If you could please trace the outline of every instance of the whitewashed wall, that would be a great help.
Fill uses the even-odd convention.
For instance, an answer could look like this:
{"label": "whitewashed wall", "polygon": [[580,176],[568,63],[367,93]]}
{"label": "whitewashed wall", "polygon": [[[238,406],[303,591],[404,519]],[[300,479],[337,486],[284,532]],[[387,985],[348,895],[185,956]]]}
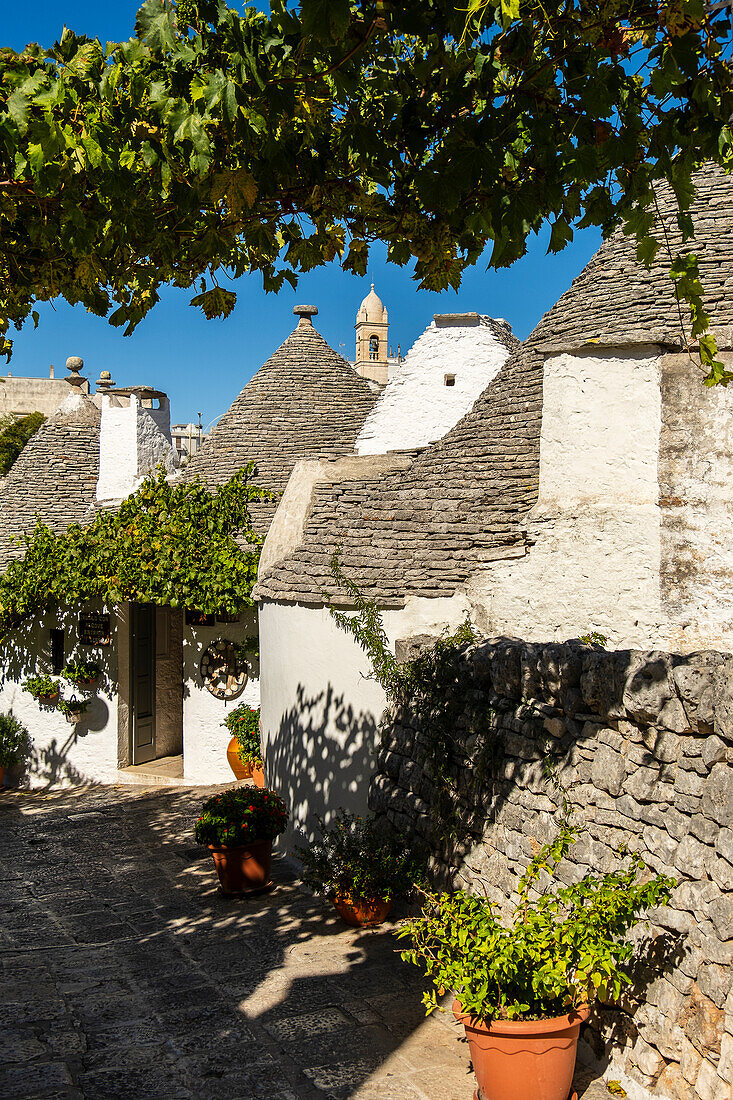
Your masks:
{"label": "whitewashed wall", "polygon": [[256,611],[252,610],[244,614],[238,623],[207,626],[184,626],[183,643],[184,688],[183,707],[183,733],[184,779],[204,784],[234,782],[234,777],[226,758],[226,748],[231,736],[222,724],[227,714],[234,708],[244,703],[256,708],[260,705],[260,690],[259,669],[255,662],[253,673],[242,695],[234,701],[227,703],[214,697],[202,683],[199,668],[201,657],[208,646],[219,637],[242,644],[257,633]]}
{"label": "whitewashed wall", "polygon": [[656,348],[639,348],[552,357],[545,363],[540,466],[539,500],[528,516],[529,552],[511,562],[496,562],[473,577],[467,589],[477,623],[488,636],[505,633],[531,640],[561,640],[599,630],[614,648],[661,648],[686,653],[705,648],[733,650],[733,499],[733,395],[724,389],[702,387],[699,371],[686,356],[661,356]]}
{"label": "whitewashed wall", "polygon": [[659,356],[650,348],[636,354],[559,355],[545,363],[538,503],[529,516],[528,533],[534,543],[526,556],[511,562],[498,562],[477,574],[467,588],[479,626],[490,636],[505,633],[531,640],[564,639],[596,630],[607,635],[613,647],[645,646],[658,637],[662,624],[660,593],[660,514],[658,500],[658,461],[661,415]]}
{"label": "whitewashed wall", "polygon": [[[661,510],[662,596],[663,612],[669,625],[667,648],[687,652],[702,648],[733,650],[733,399],[733,388],[702,386],[699,367],[685,354],[669,354],[662,358],[662,421],[659,468],[659,502]],[[721,355],[729,369],[733,363],[733,352]]]}
{"label": "whitewashed wall", "polygon": [[[109,647],[82,647],[78,645],[77,630],[79,608],[58,611],[22,625],[5,641],[0,688],[0,711],[11,711],[28,729],[32,744],[32,754],[25,769],[11,769],[6,781],[36,788],[66,786],[87,782],[117,782],[118,747],[116,631]],[[49,628],[60,628],[66,631],[66,660],[73,658],[97,663],[104,671],[98,686],[89,691],[71,685],[51,670]],[[22,688],[22,682],[35,673],[46,673],[61,681],[63,698],[90,699],[90,707],[78,725],[69,724],[61,711],[42,706]]]}
{"label": "whitewashed wall", "polygon": [[[352,637],[339,628],[327,609],[263,602],[259,616],[262,671],[261,692],[261,718],[266,782],[285,798],[291,813],[291,823],[281,842],[286,851],[312,838],[317,828],[316,815],[328,821],[340,807],[359,813],[366,812],[369,781],[375,766],[373,754],[377,743],[377,727],[387,701],[383,690],[372,677],[368,659]],[[424,631],[432,633],[457,626],[466,617],[466,600],[459,599],[414,601],[402,611],[389,611],[383,616],[391,645],[395,639]]]}
{"label": "whitewashed wall", "polygon": [[[390,368],[390,378],[386,388],[367,418],[356,443],[357,454],[382,454],[390,450],[417,448],[439,439],[466,414],[509,356],[509,350],[496,337],[488,326],[481,323],[438,325],[434,320],[416,342],[402,363]],[[455,386],[445,386],[446,374],[455,375]]]}

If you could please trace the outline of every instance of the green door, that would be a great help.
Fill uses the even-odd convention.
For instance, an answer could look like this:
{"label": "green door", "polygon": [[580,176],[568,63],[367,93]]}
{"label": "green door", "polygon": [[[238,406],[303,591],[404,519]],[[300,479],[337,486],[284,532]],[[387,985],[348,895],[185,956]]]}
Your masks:
{"label": "green door", "polygon": [[155,606],[151,604],[132,604],[131,656],[132,708],[132,765],[147,763],[156,758],[155,727],[155,655],[156,649],[155,626]]}

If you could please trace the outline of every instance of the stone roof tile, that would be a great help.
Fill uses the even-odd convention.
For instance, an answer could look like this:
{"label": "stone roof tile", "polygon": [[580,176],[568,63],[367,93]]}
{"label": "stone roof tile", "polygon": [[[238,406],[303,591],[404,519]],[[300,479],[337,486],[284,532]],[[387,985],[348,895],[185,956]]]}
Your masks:
{"label": "stone roof tile", "polygon": [[[316,330],[307,317],[303,317],[295,329],[246,385],[183,472],[184,480],[199,478],[205,485],[214,486],[224,482],[249,461],[257,463],[257,484],[279,493],[283,491],[296,460],[309,457],[339,457],[353,454],[355,441],[367,415],[377,400],[377,394],[325,340]],[[251,507],[256,528],[265,534],[278,504],[274,502]]]}
{"label": "stone roof tile", "polygon": [[57,533],[64,532],[70,524],[90,520],[99,472],[99,411],[90,399],[82,394],[72,393],[30,439],[0,486],[0,567],[4,567],[12,558],[22,556],[23,547],[19,540],[23,532],[31,533],[38,519]]}

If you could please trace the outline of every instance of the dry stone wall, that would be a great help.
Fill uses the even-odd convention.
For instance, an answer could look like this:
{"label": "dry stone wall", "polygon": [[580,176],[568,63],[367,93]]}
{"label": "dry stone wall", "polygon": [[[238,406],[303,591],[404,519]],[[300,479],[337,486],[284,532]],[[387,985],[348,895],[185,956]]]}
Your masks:
{"label": "dry stone wall", "polygon": [[[376,773],[372,781],[369,806],[432,847],[436,881],[476,887],[480,878],[495,901],[506,905],[537,846],[553,836],[560,794],[548,783],[543,762],[550,757],[582,830],[560,877],[569,882],[591,870],[606,872],[618,865],[618,847],[624,843],[639,851],[649,866],[679,880],[669,905],[652,912],[650,925],[637,931],[663,966],[641,972],[632,996],[619,1005],[596,1008],[584,1036],[583,1051],[607,1069],[607,1077],[620,1079],[630,1093],[682,1100],[729,1100],[733,1095],[733,656],[710,652],[681,656],[660,652],[608,651],[579,642],[536,644],[501,638],[465,648],[454,683],[446,685],[446,697],[461,699],[455,726],[455,757],[447,766],[461,841],[436,841],[437,794],[442,784],[430,765],[429,735],[408,705],[396,706],[386,713]],[[400,659],[412,657],[424,639],[397,645]]]}

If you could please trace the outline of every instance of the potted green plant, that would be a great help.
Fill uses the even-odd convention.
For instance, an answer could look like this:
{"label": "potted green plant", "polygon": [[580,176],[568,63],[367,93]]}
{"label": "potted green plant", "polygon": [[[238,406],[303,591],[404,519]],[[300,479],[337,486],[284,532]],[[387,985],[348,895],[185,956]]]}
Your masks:
{"label": "potted green plant", "polygon": [[289,814],[282,799],[272,790],[238,787],[214,796],[204,803],[201,815],[195,823],[195,838],[197,843],[207,845],[211,851],[223,893],[230,895],[241,895],[268,888],[271,884],[270,876],[272,841],[285,830]]}
{"label": "potted green plant", "polygon": [[49,706],[53,706],[58,702],[60,695],[60,681],[54,680],[49,676],[44,674],[42,675],[35,675],[26,679],[23,684],[23,689],[31,694],[39,703]]}
{"label": "potted green plant", "polygon": [[88,700],[77,700],[73,695],[71,700],[61,700],[58,704],[58,708],[65,716],[67,721],[71,724],[78,724],[89,706]]}
{"label": "potted green plant", "polygon": [[91,686],[100,678],[102,670],[99,665],[93,662],[75,661],[69,661],[63,669],[62,674],[67,680],[76,686],[83,687]]}
{"label": "potted green plant", "polygon": [[253,778],[256,786],[264,788],[264,776],[260,736],[260,710],[244,704],[233,709],[226,717],[223,724],[230,732],[232,736],[227,747],[227,758],[230,766],[237,779]]}
{"label": "potted green plant", "polygon": [[396,935],[410,938],[413,946],[401,954],[404,959],[423,967],[434,988],[423,996],[428,1013],[437,1008],[437,998],[451,991],[455,1018],[464,1025],[481,1097],[486,1100],[567,1100],[573,1076],[579,1031],[595,999],[617,999],[630,980],[627,968],[634,950],[626,935],[648,909],[667,902],[676,882],[665,875],[650,876],[638,854],[630,854],[626,867],[603,875],[589,873],[572,885],[551,888],[554,872],[576,839],[577,829],[564,823],[554,841],[539,850],[518,885],[518,901],[511,915],[503,921],[491,900],[462,891],[427,895],[421,915],[405,923]]}
{"label": "potted green plant", "polygon": [[5,768],[19,764],[28,753],[29,742],[28,729],[10,712],[0,714],[0,789],[3,785]]}
{"label": "potted green plant", "polygon": [[307,848],[299,847],[296,852],[303,865],[302,880],[317,893],[328,897],[343,920],[353,926],[374,926],[383,922],[390,911],[394,897],[410,893],[414,887],[424,882],[422,865],[414,856],[405,840],[391,832],[375,817],[360,817],[340,809],[329,828],[318,818],[322,837]]}

